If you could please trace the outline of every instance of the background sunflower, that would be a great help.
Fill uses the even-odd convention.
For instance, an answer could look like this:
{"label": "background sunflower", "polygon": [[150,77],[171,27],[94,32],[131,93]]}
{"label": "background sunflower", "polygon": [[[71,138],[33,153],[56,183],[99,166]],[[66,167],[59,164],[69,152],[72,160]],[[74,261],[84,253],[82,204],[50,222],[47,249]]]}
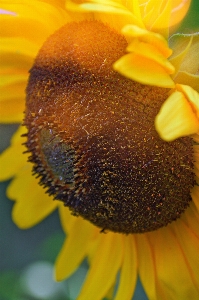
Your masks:
{"label": "background sunflower", "polygon": [[[64,235],[61,228],[57,211],[52,214],[41,223],[34,227],[26,231],[19,230],[11,219],[12,202],[6,198],[5,193],[9,182],[0,183],[0,249],[0,264],[0,299],[4,300],[49,299],[55,299],[59,300],[64,299],[72,300],[76,298],[87,270],[87,264],[85,260],[75,274],[67,280],[60,283],[54,283],[51,276],[54,262],[64,240]],[[178,31],[189,33],[198,29],[199,9],[199,4],[198,0],[193,0],[189,13]],[[0,125],[0,153],[8,146],[12,135],[17,128],[17,125]],[[144,300],[147,298],[138,280],[137,286],[133,300]],[[38,280],[37,272],[42,272],[43,281]]]}

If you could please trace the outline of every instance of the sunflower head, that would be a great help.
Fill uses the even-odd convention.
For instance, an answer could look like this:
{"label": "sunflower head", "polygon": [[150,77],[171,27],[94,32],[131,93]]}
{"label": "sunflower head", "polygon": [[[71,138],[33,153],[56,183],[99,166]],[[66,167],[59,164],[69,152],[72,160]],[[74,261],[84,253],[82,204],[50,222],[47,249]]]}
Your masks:
{"label": "sunflower head", "polygon": [[103,229],[126,233],[139,233],[157,229],[177,219],[186,208],[191,200],[190,191],[194,184],[192,142],[187,136],[169,144],[161,139],[155,129],[154,120],[162,104],[168,98],[168,89],[144,85],[126,78],[114,71],[112,67],[113,63],[124,54],[127,44],[125,37],[101,22],[97,21],[84,21],[64,26],[47,39],[36,58],[30,73],[29,82],[27,88],[27,102],[25,122],[28,129],[28,137],[27,146],[31,154],[29,160],[34,163],[34,171],[40,178],[40,182],[55,199],[61,200],[71,209],[73,214],[82,216]]}

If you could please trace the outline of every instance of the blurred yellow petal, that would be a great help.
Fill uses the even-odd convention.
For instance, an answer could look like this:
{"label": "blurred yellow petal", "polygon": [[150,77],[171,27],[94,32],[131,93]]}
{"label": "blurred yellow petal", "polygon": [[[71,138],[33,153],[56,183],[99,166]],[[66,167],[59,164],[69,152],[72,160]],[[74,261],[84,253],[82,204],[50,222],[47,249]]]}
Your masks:
{"label": "blurred yellow petal", "polygon": [[170,31],[174,32],[186,15],[189,9],[191,2],[191,0],[175,0],[173,1],[172,2],[172,8],[170,21],[169,23]]}
{"label": "blurred yellow petal", "polygon": [[69,233],[73,226],[76,220],[76,218],[72,215],[70,210],[68,209],[70,208],[65,207],[63,203],[59,206],[59,215],[62,226],[62,228],[66,235]]}
{"label": "blurred yellow petal", "polygon": [[168,35],[168,31],[166,30],[169,26],[169,32],[173,32],[181,22],[187,13],[190,6],[191,0],[174,0],[170,1],[166,0],[159,1],[150,0],[146,1],[139,1],[142,6],[142,15],[144,22],[146,25],[147,29],[153,30],[162,34],[165,36]]}
{"label": "blurred yellow petal", "polygon": [[123,34],[131,37],[136,38],[141,42],[144,42],[149,44],[152,45],[157,48],[162,55],[167,58],[168,57],[171,55],[172,51],[168,46],[166,39],[161,35],[157,33],[152,32],[134,25],[126,25],[122,30],[122,32]]}
{"label": "blurred yellow petal", "polygon": [[160,296],[162,295],[157,295],[156,286],[156,280],[155,267],[154,263],[152,250],[148,240],[147,235],[143,234],[135,236],[136,242],[138,261],[138,273],[145,291],[149,299],[161,299]]}
{"label": "blurred yellow petal", "polygon": [[134,53],[130,53],[122,57],[115,63],[114,64],[114,69],[126,77],[139,82],[143,84],[152,85],[161,87],[170,88],[174,87],[174,83],[166,70],[156,62],[147,58]]}
{"label": "blurred yellow petal", "polygon": [[141,42],[136,42],[138,43],[131,43],[127,48],[128,51],[131,52],[135,53],[145,58],[155,62],[156,63],[161,67],[163,67],[168,74],[172,74],[174,71],[175,70],[173,66],[157,49],[157,48],[150,44],[145,43]]}
{"label": "blurred yellow petal", "polygon": [[[162,139],[166,141],[171,141],[177,138],[184,136],[190,135],[198,132],[199,128],[199,119],[196,114],[189,102],[181,92],[175,90],[164,103],[161,108],[155,120],[155,126],[157,131]],[[198,98],[199,101],[199,95]]]}
{"label": "blurred yellow petal", "polygon": [[64,243],[62,249],[57,258],[55,265],[55,274],[56,280],[60,281],[66,278],[72,274],[78,267],[86,255],[88,246],[93,234],[94,229],[95,229],[93,225],[79,217],[78,219],[74,218],[76,220],[70,230],[70,234]]}
{"label": "blurred yellow petal", "polygon": [[[199,255],[198,257],[199,249],[199,220],[194,216],[196,220],[198,227],[198,231],[195,231],[190,227],[184,222],[183,218],[174,224],[175,231],[177,239],[181,247],[183,253],[189,266],[190,277],[192,278],[193,284],[193,289],[195,289],[195,294],[197,293],[199,284],[199,278],[198,274],[199,264]],[[192,218],[191,217],[190,208],[188,208],[186,212],[187,218],[188,219]],[[191,295],[191,289],[190,291],[190,297]]]}
{"label": "blurred yellow petal", "polygon": [[[90,299],[101,300],[108,291],[114,282],[118,271],[120,267],[123,253],[123,242],[122,235],[117,234],[110,232],[107,234],[101,234],[99,240],[98,246],[95,253],[84,284],[79,296],[77,299],[80,300],[86,300]],[[114,249],[112,248],[114,244]]]}
{"label": "blurred yellow petal", "polygon": [[[130,23],[138,25],[136,26],[144,27],[143,23],[138,13],[136,13],[137,15],[133,14],[127,7],[120,2],[115,1],[97,0],[98,1],[91,0],[91,1],[80,4],[76,4],[76,3],[71,1],[67,1],[66,8],[73,11],[86,12],[92,12],[96,14],[96,19],[98,14],[101,18],[101,13],[110,14],[111,18],[117,18],[119,23],[121,23],[124,27],[124,25]],[[109,25],[109,20],[110,19],[106,18],[106,21]],[[112,22],[112,20],[110,20],[110,25]]]}
{"label": "blurred yellow petal", "polygon": [[135,15],[137,19],[139,19],[141,23],[143,23],[141,13],[140,4],[139,2],[141,1],[137,0],[133,0],[135,1],[128,0],[130,1],[126,1],[126,4],[129,10]]}
{"label": "blurred yellow petal", "polygon": [[[24,60],[27,58],[31,59],[31,63],[33,63],[35,57],[40,47],[35,43],[31,41],[25,39],[21,37],[5,37],[0,39],[0,47],[2,54],[7,55],[15,55],[15,59],[18,56],[22,59],[20,60]],[[1,60],[1,64],[3,64],[6,66],[7,66],[7,62],[9,62],[9,57],[6,62],[3,60]],[[12,64],[14,60],[14,59],[13,59]],[[10,66],[14,67],[13,65]]]}
{"label": "blurred yellow petal", "polygon": [[[66,18],[67,14],[64,10],[58,9],[56,10],[54,6],[52,6],[47,3],[40,1],[36,1],[32,2],[28,1],[23,1],[20,3],[13,3],[5,2],[1,4],[1,8],[16,13],[16,15],[1,15],[0,18],[1,36],[10,37],[8,36],[17,37],[21,37],[23,32],[23,37],[29,40],[34,41],[39,44],[43,43],[48,36],[53,32],[60,27],[66,22]],[[31,34],[36,32],[38,34]],[[45,20],[48,19],[48,22]]]}
{"label": "blurred yellow petal", "polygon": [[[178,240],[176,236],[172,230],[170,224],[169,226],[157,230],[155,234],[149,234],[150,242],[152,246],[153,252],[153,259],[155,266],[157,274],[158,281],[157,285],[157,289],[161,292],[162,290],[164,296],[163,295],[162,299],[180,299],[184,300],[191,299],[197,299],[198,295],[198,287],[195,283],[189,266],[187,263],[187,259],[184,254]],[[191,246],[187,237],[187,246]],[[180,234],[184,235],[182,228]],[[177,223],[179,221],[176,221],[176,226],[178,226]]]}
{"label": "blurred yellow petal", "polygon": [[184,94],[184,95],[188,100],[192,106],[193,108],[193,110],[198,118],[199,118],[199,93],[196,91],[190,86],[180,84],[176,84],[176,89]]}
{"label": "blurred yellow petal", "polygon": [[172,0],[167,0],[163,2],[166,2],[161,6],[163,7],[161,11],[157,14],[157,18],[156,19],[150,27],[150,30],[156,32],[160,33],[161,34],[165,37],[168,38],[169,32],[169,24],[171,13],[171,8],[172,8],[171,4]]}
{"label": "blurred yellow petal", "polygon": [[131,298],[134,293],[137,277],[137,256],[136,252],[135,243],[133,236],[125,236],[123,237],[124,241],[124,253],[123,261],[121,269],[120,280],[117,292],[115,297],[114,300],[127,300],[131,299]]}
{"label": "blurred yellow petal", "polygon": [[24,103],[24,98],[20,98],[14,97],[16,98],[12,99],[11,98],[5,101],[1,101],[0,104],[0,117],[1,123],[19,123],[23,119]]}
{"label": "blurred yellow petal", "polygon": [[[14,176],[14,175],[18,173],[18,172],[27,162],[27,155],[23,155],[21,154],[25,151],[25,147],[21,144],[25,141],[21,138],[21,134],[25,133],[25,128],[21,127],[20,127],[12,138],[11,142],[11,146],[6,149],[0,156],[0,163],[1,169],[0,176],[0,180],[7,180]],[[17,156],[17,161],[16,159]]]}
{"label": "blurred yellow petal", "polygon": [[7,194],[9,198],[15,201],[15,203],[12,212],[12,216],[13,220],[18,227],[24,229],[29,228],[35,225],[40,222],[55,210],[58,206],[59,202],[53,200],[49,195],[45,193],[44,189],[40,186],[38,182],[39,180],[32,176],[31,168],[31,164],[26,164],[22,169],[21,168],[10,184],[7,190]]}
{"label": "blurred yellow petal", "polygon": [[[23,114],[25,107],[25,90],[27,77],[26,75],[18,76],[20,75],[16,76],[12,83],[8,84],[0,85],[0,119],[2,123],[9,123],[16,122],[20,123],[23,118],[24,114]],[[5,77],[1,80],[7,81],[11,81],[11,78],[5,78]],[[9,89],[9,93],[7,92]]]}

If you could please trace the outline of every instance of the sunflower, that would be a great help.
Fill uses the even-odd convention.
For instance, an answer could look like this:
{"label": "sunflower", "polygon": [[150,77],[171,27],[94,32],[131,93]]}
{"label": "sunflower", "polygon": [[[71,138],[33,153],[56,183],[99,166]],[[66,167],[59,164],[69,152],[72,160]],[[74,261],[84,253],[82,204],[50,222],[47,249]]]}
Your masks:
{"label": "sunflower", "polygon": [[[199,243],[199,146],[199,96],[198,57],[199,39],[198,34],[176,35],[171,36],[168,44],[169,31],[173,30],[183,18],[188,9],[190,1],[108,1],[102,0],[85,2],[57,1],[2,1],[1,8],[2,65],[1,72],[2,84],[1,88],[2,102],[0,115],[3,123],[20,122],[24,118],[24,127],[20,127],[11,140],[11,145],[0,157],[2,171],[1,181],[14,177],[7,190],[8,197],[14,200],[13,220],[21,228],[28,228],[38,223],[58,207],[63,228],[67,236],[55,264],[55,275],[57,280],[63,280],[74,272],[85,257],[89,261],[89,270],[78,299],[100,299],[113,292],[118,272],[120,276],[117,291],[110,296],[116,300],[132,298],[138,274],[149,299],[199,299],[198,257]],[[26,108],[24,102],[26,88]],[[32,176],[32,170],[37,176]]]}

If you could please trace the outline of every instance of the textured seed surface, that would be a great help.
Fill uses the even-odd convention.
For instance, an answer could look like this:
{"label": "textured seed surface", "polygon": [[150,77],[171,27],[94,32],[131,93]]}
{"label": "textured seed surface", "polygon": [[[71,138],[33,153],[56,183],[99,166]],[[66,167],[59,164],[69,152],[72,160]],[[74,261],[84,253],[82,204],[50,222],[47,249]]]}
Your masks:
{"label": "textured seed surface", "polygon": [[190,138],[182,138],[170,143],[162,141],[155,130],[154,121],[162,103],[167,99],[167,89],[145,86],[122,77],[112,69],[112,64],[120,57],[125,54],[127,43],[124,37],[100,22],[94,21],[85,21],[66,25],[50,37],[45,43],[41,49],[30,72],[30,77],[27,89],[27,98],[25,122],[28,129],[27,142],[27,147],[30,152],[30,161],[34,163],[33,170],[40,178],[40,182],[55,199],[62,200],[71,210],[74,215],[80,215],[101,228],[116,232],[129,233],[140,233],[155,230],[177,219],[191,202],[190,189],[194,184],[192,153],[192,142]]}

